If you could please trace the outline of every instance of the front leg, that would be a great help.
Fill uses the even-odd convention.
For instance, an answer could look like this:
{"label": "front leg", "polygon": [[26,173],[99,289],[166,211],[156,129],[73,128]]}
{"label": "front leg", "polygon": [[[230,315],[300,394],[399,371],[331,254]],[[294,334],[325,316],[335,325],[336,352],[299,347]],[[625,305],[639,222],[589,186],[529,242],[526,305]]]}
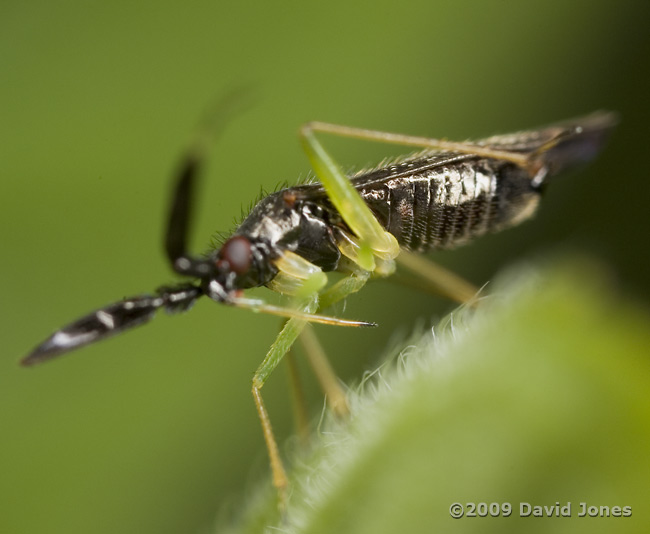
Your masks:
{"label": "front leg", "polygon": [[[289,351],[306,324],[306,320],[291,318],[286,323],[267,354],[255,373],[252,380],[252,393],[262,428],[271,468],[273,484],[278,491],[281,509],[286,508],[288,480],[280,455],[279,449],[272,428],[269,416],[262,398],[261,390],[267,379],[283,358]],[[301,311],[312,315],[317,309],[318,296],[314,294],[312,298],[302,307]]]}
{"label": "front leg", "polygon": [[[271,467],[273,483],[278,491],[281,507],[286,504],[288,484],[288,479],[280,455],[278,446],[272,430],[272,425],[261,394],[261,390],[266,381],[291,348],[307,323],[313,321],[313,317],[324,317],[314,314],[319,310],[334,304],[348,295],[361,289],[369,277],[369,273],[361,270],[341,280],[322,293],[322,301],[318,293],[326,283],[327,279],[320,269],[301,257],[286,251],[282,258],[276,261],[280,280],[274,289],[284,288],[289,293],[296,295],[300,304],[290,317],[275,340],[265,358],[256,371],[252,381],[252,392],[262,427]],[[354,326],[367,326],[371,324],[332,318],[327,324]]]}

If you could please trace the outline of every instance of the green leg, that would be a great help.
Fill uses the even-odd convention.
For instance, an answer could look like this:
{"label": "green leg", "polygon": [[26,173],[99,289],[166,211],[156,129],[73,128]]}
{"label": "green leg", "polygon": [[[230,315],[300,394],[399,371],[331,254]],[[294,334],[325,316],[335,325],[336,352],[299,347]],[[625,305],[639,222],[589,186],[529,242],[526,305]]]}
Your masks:
{"label": "green leg", "polygon": [[303,331],[299,339],[302,345],[310,365],[319,383],[329,405],[336,415],[343,417],[349,415],[349,408],[345,392],[338,379],[312,327],[308,325]]}
{"label": "green leg", "polygon": [[[309,441],[309,419],[304,391],[300,377],[300,374],[296,359],[294,350],[292,349],[284,357],[288,374],[294,412],[294,422],[297,433],[303,446],[307,446]],[[303,335],[306,330],[303,331]]]}
{"label": "green leg", "polygon": [[[269,416],[261,395],[261,389],[270,375],[287,353],[306,324],[306,320],[291,318],[285,324],[263,361],[258,368],[252,380],[252,392],[262,427],[263,433],[269,456],[272,474],[273,484],[278,490],[281,509],[285,508],[287,499],[288,479],[280,455],[279,449],[274,436]],[[317,293],[303,306],[301,311],[312,314],[317,308]]]}
{"label": "green leg", "polygon": [[387,259],[394,259],[399,253],[399,246],[394,236],[383,229],[359,194],[337,164],[325,150],[315,136],[312,127],[308,124],[301,128],[300,134],[303,147],[317,176],[323,185],[330,199],[346,223],[361,241],[363,250],[359,253],[359,265],[364,269],[371,272],[374,268],[373,253],[379,253]]}
{"label": "green leg", "polygon": [[366,271],[359,271],[340,280],[322,293],[320,296],[320,304],[319,309],[326,309],[353,293],[358,292],[366,283],[370,277],[370,273]]}
{"label": "green leg", "polygon": [[[307,323],[304,319],[291,318],[285,324],[263,361],[258,368],[252,380],[252,393],[261,423],[268,452],[272,471],[273,483],[278,490],[282,507],[286,503],[288,484],[288,479],[280,457],[279,449],[272,430],[270,419],[261,395],[261,389],[270,375],[291,348]],[[313,294],[300,308],[300,313],[312,314],[322,307],[328,307],[362,288],[371,274],[363,270],[342,279],[322,294],[320,308],[318,294]]]}
{"label": "green leg", "polygon": [[[292,346],[307,322],[302,319],[291,318],[287,321],[271,347],[265,358],[258,368],[253,379],[253,384],[259,388],[263,386],[269,376]],[[300,310],[307,313],[314,313],[318,307],[318,299],[316,295]]]}
{"label": "green leg", "polygon": [[[269,376],[292,346],[306,324],[304,319],[292,318],[287,321],[271,347],[265,358],[258,368],[253,379],[253,385],[259,389],[263,386]],[[362,272],[345,277],[323,293],[320,297],[320,306],[318,305],[319,299],[315,293],[310,300],[302,307],[300,311],[308,314],[312,314],[319,309],[328,307],[343,299],[349,295],[360,290],[366,284],[370,273]]]}
{"label": "green leg", "polygon": [[402,251],[396,262],[418,276],[425,284],[425,288],[436,294],[444,296],[459,303],[464,304],[468,303],[474,307],[478,302],[479,288],[453,272],[424,257],[408,251]]}
{"label": "green leg", "polygon": [[[303,129],[307,129],[312,132],[319,132],[368,141],[449,151],[476,155],[484,157],[509,161],[525,168],[531,163],[531,155],[497,148],[487,145],[483,142],[476,143],[468,142],[457,142],[440,139],[419,136],[415,136],[340,125],[314,121],[304,125]],[[535,151],[533,155],[546,151],[557,143],[567,132],[559,129],[557,134]]]}

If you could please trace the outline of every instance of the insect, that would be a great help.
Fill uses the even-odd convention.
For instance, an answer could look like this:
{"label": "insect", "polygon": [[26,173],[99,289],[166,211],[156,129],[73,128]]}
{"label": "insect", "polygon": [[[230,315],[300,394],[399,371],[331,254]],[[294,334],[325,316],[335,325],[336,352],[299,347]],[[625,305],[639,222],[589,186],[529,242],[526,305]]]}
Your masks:
{"label": "insect", "polygon": [[[476,291],[471,284],[423,260],[417,253],[460,246],[481,235],[515,225],[533,215],[544,187],[551,177],[576,164],[591,160],[598,152],[618,120],[612,112],[598,112],[582,118],[534,130],[490,137],[479,141],[458,143],[315,122],[302,126],[299,137],[319,181],[286,188],[262,198],[222,246],[204,256],[192,255],[187,246],[192,205],[191,199],[204,154],[199,142],[186,156],[175,183],[166,233],[165,252],[173,270],[192,281],[158,289],[155,294],[132,297],[99,309],[56,331],[22,360],[22,365],[33,365],[148,322],[159,308],[171,313],[185,311],[202,295],[224,304],[282,316],[288,319],[253,378],[252,391],[269,453],[275,486],[283,493],[288,484],[260,389],[309,322],[343,326],[370,326],[374,324],[322,315],[322,311],[362,288],[371,276],[386,277],[395,270],[395,261],[424,276],[441,291],[461,302],[471,299]],[[316,132],[419,147],[425,150],[348,178],[316,138]],[[294,305],[284,307],[246,297],[243,290],[261,285],[292,297]],[[339,271],[345,276],[329,287],[326,272]],[[321,373],[326,389],[328,383],[327,372]]]}

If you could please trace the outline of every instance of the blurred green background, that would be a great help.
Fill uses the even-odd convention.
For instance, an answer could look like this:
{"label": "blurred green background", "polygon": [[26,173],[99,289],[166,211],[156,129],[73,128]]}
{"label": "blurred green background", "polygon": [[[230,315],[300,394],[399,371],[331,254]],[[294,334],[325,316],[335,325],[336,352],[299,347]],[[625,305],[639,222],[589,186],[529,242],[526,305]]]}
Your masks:
{"label": "blurred green background", "polygon": [[[159,318],[149,326],[32,370],[18,368],[18,359],[58,327],[99,306],[174,280],[162,255],[161,242],[171,174],[203,110],[223,92],[246,83],[258,94],[255,106],[234,121],[215,147],[204,179],[195,228],[194,246],[201,251],[215,230],[226,230],[261,189],[304,176],[309,168],[296,140],[297,126],[311,119],[408,133],[462,139],[537,126],[604,108],[621,112],[622,122],[605,153],[592,165],[552,184],[535,221],[435,258],[481,285],[502,266],[560,249],[586,251],[607,264],[622,290],[646,302],[650,293],[647,262],[648,203],[649,46],[647,2],[594,1],[475,1],[330,2],[254,2],[3,2],[0,8],[0,218],[3,252],[0,276],[3,343],[0,360],[0,533],[65,532],[158,533],[195,532],[210,525],[218,509],[236,505],[245,489],[267,473],[265,452],[249,389],[250,377],[277,332],[278,320],[201,301],[189,315]],[[368,331],[321,330],[323,341],[342,377],[352,381],[368,369],[391,337],[409,332],[416,320],[444,313],[451,305],[382,281],[349,300],[345,316],[378,321],[382,327]],[[344,165],[362,166],[403,150],[327,138],[327,145]],[[285,437],[292,431],[285,373],[280,369],[264,390],[278,436]],[[322,402],[310,378],[306,378],[315,414]]]}

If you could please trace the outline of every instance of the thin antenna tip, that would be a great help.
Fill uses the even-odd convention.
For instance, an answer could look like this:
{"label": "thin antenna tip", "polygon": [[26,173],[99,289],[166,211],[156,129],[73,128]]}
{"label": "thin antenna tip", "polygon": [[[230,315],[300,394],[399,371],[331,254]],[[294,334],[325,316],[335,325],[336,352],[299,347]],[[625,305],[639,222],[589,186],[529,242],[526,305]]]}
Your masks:
{"label": "thin antenna tip", "polygon": [[32,353],[24,357],[19,361],[19,365],[22,367],[31,367],[38,363],[39,363],[39,361],[38,354]]}

